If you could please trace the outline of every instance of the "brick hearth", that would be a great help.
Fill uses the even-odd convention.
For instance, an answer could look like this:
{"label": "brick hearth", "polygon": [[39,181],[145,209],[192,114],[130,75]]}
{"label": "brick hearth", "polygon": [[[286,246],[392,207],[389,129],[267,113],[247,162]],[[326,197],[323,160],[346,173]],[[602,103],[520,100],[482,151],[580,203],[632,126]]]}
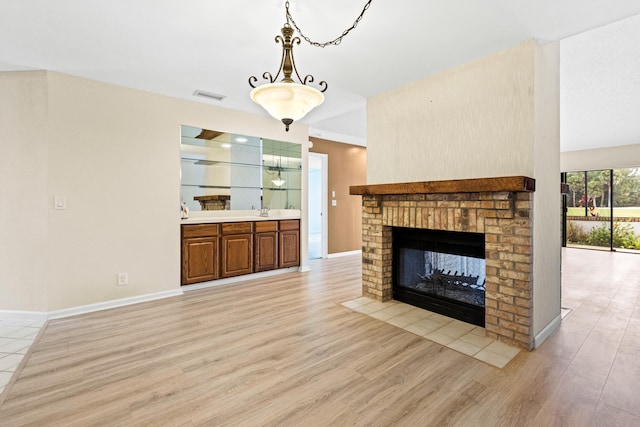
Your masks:
{"label": "brick hearth", "polygon": [[362,195],[363,210],[362,281],[363,295],[381,301],[392,300],[392,227],[403,227],[453,231],[485,233],[486,274],[485,327],[487,336],[527,350],[533,349],[532,314],[532,211],[535,180],[524,177],[495,178],[363,186],[351,186],[351,194]]}

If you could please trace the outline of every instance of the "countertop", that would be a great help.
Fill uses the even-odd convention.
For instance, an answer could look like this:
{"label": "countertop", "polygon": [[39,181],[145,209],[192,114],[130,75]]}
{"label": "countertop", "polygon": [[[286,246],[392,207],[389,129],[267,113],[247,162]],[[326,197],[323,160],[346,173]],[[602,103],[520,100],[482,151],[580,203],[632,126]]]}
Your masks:
{"label": "countertop", "polygon": [[193,224],[214,223],[231,222],[254,221],[268,221],[294,219],[300,219],[300,210],[294,209],[275,209],[269,211],[269,216],[266,217],[260,216],[258,210],[213,211],[191,211],[188,219],[181,219],[180,224]]}

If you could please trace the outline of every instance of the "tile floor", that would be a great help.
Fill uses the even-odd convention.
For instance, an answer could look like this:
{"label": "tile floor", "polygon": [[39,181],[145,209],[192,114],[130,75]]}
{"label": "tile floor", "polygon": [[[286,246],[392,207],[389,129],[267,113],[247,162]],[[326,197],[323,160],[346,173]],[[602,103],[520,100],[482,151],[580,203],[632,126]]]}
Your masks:
{"label": "tile floor", "polygon": [[8,383],[37,336],[45,321],[39,321],[20,319],[0,319],[0,394],[3,392],[5,387]]}
{"label": "tile floor", "polygon": [[510,346],[486,337],[484,328],[473,325],[403,303],[396,301],[381,302],[365,297],[361,297],[341,304],[343,306],[398,327],[499,368],[504,368],[521,350]]}

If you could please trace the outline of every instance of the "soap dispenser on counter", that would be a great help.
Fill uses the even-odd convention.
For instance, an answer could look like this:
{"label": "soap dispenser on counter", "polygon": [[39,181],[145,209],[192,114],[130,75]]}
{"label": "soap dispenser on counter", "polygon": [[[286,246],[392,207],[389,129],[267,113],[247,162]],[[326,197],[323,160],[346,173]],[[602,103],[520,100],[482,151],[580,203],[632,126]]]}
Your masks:
{"label": "soap dispenser on counter", "polygon": [[189,217],[189,209],[186,203],[187,202],[182,201],[180,207],[181,215],[181,219],[188,219]]}

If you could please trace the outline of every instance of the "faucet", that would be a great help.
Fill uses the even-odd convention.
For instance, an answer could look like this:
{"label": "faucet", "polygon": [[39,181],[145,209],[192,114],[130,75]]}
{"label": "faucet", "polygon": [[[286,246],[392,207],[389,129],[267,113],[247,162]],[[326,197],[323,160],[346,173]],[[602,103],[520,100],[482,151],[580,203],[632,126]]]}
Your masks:
{"label": "faucet", "polygon": [[268,205],[264,205],[262,209],[260,211],[259,216],[264,217],[268,217],[269,215],[269,209],[270,209]]}

